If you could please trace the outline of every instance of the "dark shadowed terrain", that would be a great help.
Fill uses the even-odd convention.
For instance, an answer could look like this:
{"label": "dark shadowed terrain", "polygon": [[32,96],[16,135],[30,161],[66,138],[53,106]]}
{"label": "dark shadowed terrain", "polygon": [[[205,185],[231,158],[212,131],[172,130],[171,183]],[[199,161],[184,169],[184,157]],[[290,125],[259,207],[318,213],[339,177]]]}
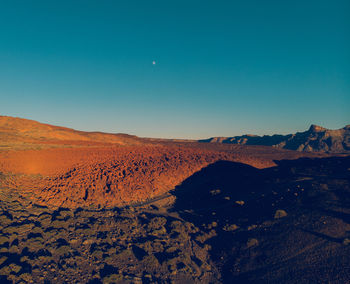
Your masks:
{"label": "dark shadowed terrain", "polygon": [[174,193],[177,197],[173,210],[182,212],[180,215],[194,224],[204,231],[202,240],[211,246],[210,255],[222,274],[222,280],[226,283],[326,283],[347,283],[350,279],[349,265],[350,211],[350,158],[301,159],[290,161],[278,161],[278,166],[260,170],[244,164],[222,161],[212,164],[185,181]]}

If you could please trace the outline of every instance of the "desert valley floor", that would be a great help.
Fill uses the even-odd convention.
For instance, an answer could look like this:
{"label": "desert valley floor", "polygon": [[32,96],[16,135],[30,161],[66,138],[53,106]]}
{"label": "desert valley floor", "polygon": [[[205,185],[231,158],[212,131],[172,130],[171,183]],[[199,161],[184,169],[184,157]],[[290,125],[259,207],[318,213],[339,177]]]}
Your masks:
{"label": "desert valley floor", "polygon": [[264,146],[200,143],[193,141],[182,141],[140,138],[122,134],[87,133],[15,118],[0,117],[0,283],[19,283],[350,283],[350,157],[345,154],[310,153],[293,151]]}

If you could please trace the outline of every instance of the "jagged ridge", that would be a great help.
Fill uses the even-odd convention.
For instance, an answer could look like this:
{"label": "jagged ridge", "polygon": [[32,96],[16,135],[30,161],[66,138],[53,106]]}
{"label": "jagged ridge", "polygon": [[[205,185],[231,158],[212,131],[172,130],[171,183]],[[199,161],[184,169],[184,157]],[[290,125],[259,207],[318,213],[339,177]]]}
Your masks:
{"label": "jagged ridge", "polygon": [[217,137],[201,140],[198,142],[217,143],[239,144],[244,145],[261,145],[307,152],[320,152],[339,153],[350,152],[350,124],[341,129],[335,130],[327,129],[317,125],[311,125],[307,131],[303,132],[298,132],[294,134],[282,135],[266,135],[262,136],[252,135],[248,135],[229,137]]}

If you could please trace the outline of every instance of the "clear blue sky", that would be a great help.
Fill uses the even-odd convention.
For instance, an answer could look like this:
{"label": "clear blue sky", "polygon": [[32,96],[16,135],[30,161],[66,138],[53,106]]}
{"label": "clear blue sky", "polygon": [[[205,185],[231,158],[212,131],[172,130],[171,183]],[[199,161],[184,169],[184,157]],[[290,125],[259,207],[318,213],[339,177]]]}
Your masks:
{"label": "clear blue sky", "polygon": [[331,128],[339,128],[350,123],[350,1],[346,0],[241,1],[169,0],[152,1],[54,0],[34,1],[0,0],[0,114],[23,117],[82,130],[99,130],[111,132],[121,132],[150,137],[202,138],[214,136],[230,136],[248,133],[265,134],[303,131],[312,123]]}

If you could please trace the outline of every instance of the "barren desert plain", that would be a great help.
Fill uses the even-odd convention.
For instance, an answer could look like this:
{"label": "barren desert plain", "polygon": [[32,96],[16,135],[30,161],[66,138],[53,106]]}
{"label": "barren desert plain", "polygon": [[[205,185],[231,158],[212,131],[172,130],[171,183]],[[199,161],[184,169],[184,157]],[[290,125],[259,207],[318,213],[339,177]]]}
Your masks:
{"label": "barren desert plain", "polygon": [[[325,151],[297,151],[268,146],[200,142],[193,140],[148,139],[129,135],[78,131],[19,118],[0,116],[0,283],[350,283],[350,162],[347,133],[330,139],[338,143],[341,138],[345,146],[343,153],[332,153]],[[317,134],[311,133],[307,140],[313,145],[325,129],[311,127]]]}

